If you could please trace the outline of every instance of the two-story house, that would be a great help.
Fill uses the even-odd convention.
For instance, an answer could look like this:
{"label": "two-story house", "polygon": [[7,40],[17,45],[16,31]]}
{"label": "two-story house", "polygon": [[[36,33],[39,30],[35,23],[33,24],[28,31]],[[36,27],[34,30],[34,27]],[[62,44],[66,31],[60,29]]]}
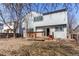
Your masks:
{"label": "two-story house", "polygon": [[[55,39],[56,38],[67,38],[68,28],[68,23],[67,14],[67,10],[65,9],[60,9],[62,10],[57,10],[52,12],[42,13],[32,12],[28,13],[25,17],[25,19],[24,24],[26,25],[22,25],[26,28],[28,24],[28,30],[34,32],[38,32],[43,31],[44,32],[44,36],[53,35]],[[27,30],[25,28],[24,33],[27,33],[25,31]],[[29,24],[26,23],[27,21],[28,23]]]}

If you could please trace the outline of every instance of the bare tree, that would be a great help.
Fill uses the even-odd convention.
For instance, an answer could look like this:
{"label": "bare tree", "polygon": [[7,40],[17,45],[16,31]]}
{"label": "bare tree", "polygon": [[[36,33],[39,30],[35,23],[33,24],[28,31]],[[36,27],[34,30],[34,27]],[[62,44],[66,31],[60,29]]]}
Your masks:
{"label": "bare tree", "polygon": [[[22,35],[23,34],[22,29],[22,20],[24,17],[29,11],[30,10],[32,10],[28,7],[30,7],[30,4],[26,4],[14,3],[16,4],[11,3],[2,4],[6,7],[4,8],[9,11],[10,17],[12,21],[13,19],[14,24],[15,22],[14,27],[14,37],[16,33],[18,30],[18,34],[19,33]],[[2,13],[1,15],[2,19],[5,20],[3,17]],[[4,21],[4,22],[5,22],[6,21]],[[7,26],[7,23],[6,24]]]}
{"label": "bare tree", "polygon": [[2,11],[0,9],[0,17],[2,18],[2,22],[5,24],[11,29],[10,27],[6,22],[2,14]]}
{"label": "bare tree", "polygon": [[[62,5],[67,9],[67,13],[68,17],[67,15],[68,23],[68,35],[71,39],[71,35],[73,32],[74,26],[77,25],[76,19],[75,16],[76,15],[78,11],[78,7],[77,4],[65,3]],[[72,10],[74,10],[75,8],[76,12]],[[77,8],[77,9],[76,10],[76,8]]]}

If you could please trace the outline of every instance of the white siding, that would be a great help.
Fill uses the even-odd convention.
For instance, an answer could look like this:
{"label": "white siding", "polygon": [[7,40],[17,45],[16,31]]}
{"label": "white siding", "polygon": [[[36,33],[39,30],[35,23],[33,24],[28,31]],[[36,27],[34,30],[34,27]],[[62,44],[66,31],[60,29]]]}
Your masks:
{"label": "white siding", "polygon": [[62,31],[54,32],[54,37],[57,38],[67,38],[67,28],[64,28],[64,31]]}
{"label": "white siding", "polygon": [[61,12],[52,14],[46,15],[43,16],[43,21],[36,22],[35,21],[33,25],[34,27],[39,26],[44,26],[53,25],[66,24],[67,24],[67,12],[65,11],[66,12]]}
{"label": "white siding", "polygon": [[52,35],[52,32],[56,31],[55,30],[55,28],[50,28],[50,35]]}
{"label": "white siding", "polygon": [[38,32],[43,31],[44,31],[42,28],[40,29],[35,30]]}
{"label": "white siding", "polygon": [[51,36],[53,32],[54,35],[54,38],[63,38],[61,39],[66,38],[67,38],[67,28],[65,26],[64,31],[55,31],[55,28],[50,28],[50,34]]}

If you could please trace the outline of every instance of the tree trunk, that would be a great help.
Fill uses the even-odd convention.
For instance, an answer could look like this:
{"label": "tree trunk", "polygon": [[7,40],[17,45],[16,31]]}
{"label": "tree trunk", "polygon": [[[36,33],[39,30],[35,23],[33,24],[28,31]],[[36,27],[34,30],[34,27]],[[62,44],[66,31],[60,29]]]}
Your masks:
{"label": "tree trunk", "polygon": [[14,33],[13,34],[14,38],[16,38],[16,29],[14,29]]}

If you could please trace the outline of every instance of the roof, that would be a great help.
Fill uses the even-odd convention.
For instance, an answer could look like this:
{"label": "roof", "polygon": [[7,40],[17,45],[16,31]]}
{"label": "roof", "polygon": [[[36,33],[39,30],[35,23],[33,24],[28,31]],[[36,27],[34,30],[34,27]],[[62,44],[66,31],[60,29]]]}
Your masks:
{"label": "roof", "polygon": [[66,7],[65,9],[62,9],[50,12],[46,13],[43,13],[43,15],[48,15],[49,14],[56,13],[60,12],[67,11]]}

